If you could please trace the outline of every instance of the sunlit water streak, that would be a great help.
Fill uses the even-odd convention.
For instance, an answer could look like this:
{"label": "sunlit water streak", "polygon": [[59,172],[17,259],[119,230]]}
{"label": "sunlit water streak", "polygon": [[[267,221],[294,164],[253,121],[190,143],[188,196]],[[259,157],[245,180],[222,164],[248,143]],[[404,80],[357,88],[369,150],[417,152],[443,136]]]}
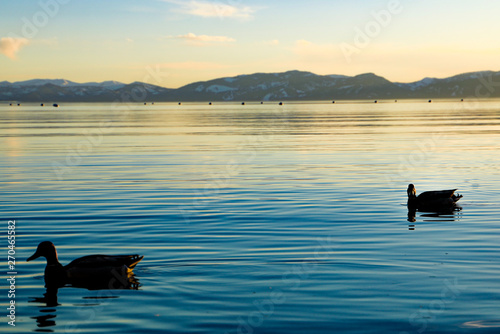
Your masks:
{"label": "sunlit water streak", "polygon": [[[395,103],[331,103],[237,104],[159,104],[153,105],[69,104],[57,109],[27,105],[19,107],[0,106],[0,217],[17,220],[16,333],[40,330],[123,333],[173,332],[198,333],[499,333],[500,270],[499,207],[496,200],[499,184],[500,102],[483,102],[471,108],[460,102],[427,103],[402,101]],[[48,307],[32,300],[44,296],[43,261],[23,262],[43,239],[55,242],[63,265],[82,255],[139,253],[146,256],[134,271],[141,284],[140,290],[86,290],[66,287],[58,291],[58,306]],[[458,187],[463,211],[441,216],[418,212],[415,223],[407,221],[406,188],[411,181],[420,191]],[[3,276],[2,295],[8,290]],[[4,310],[9,300],[1,299]]]}

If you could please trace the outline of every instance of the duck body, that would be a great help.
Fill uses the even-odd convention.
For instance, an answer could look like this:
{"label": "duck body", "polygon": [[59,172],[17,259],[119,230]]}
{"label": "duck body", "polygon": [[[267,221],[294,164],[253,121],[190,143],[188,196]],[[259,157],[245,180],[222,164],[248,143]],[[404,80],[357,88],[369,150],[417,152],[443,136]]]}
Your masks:
{"label": "duck body", "polygon": [[456,202],[464,196],[454,194],[457,189],[434,191],[430,191],[424,192],[417,196],[416,194],[416,190],[413,184],[409,184],[407,191],[408,195],[408,200],[407,204],[408,208],[412,210],[429,211],[448,211],[453,210],[457,208]]}
{"label": "duck body", "polygon": [[[135,255],[95,255],[85,256],[74,260],[65,266],[59,263],[56,250],[54,244],[48,240],[39,244],[36,251],[27,261],[33,260],[39,257],[45,257],[47,260],[47,264],[44,277],[46,286],[63,286],[68,284],[72,286],[82,287],[90,289],[106,289],[129,288],[127,283],[134,283],[130,280],[133,276],[132,270],[143,258],[143,256]],[[123,285],[118,288],[118,283]]]}

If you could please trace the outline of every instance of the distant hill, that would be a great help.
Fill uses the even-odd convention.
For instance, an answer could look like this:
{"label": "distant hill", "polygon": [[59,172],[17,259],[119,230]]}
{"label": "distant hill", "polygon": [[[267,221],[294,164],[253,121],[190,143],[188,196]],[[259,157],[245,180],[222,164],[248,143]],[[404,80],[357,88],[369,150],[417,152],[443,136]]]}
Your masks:
{"label": "distant hill", "polygon": [[203,101],[266,101],[299,100],[390,99],[419,98],[454,98],[479,97],[500,97],[500,72],[487,71],[467,73],[443,79],[428,78],[412,83],[396,83],[371,73],[362,74],[353,77],[338,75],[318,75],[308,72],[291,71],[280,73],[257,73],[193,83],[177,89],[171,89],[139,82],[125,84],[114,81],[83,83],[77,83],[63,79],[49,80],[37,79],[12,83],[6,81],[0,82],[0,101],[39,102],[153,102]]}
{"label": "distant hill", "polygon": [[51,80],[44,80],[36,79],[27,81],[11,83],[7,82],[0,82],[0,101],[39,102],[113,102],[117,101],[124,102],[166,101],[165,97],[168,97],[173,90],[161,87],[138,82],[127,84],[114,81],[108,81],[100,83],[85,83],[81,84],[61,79]]}

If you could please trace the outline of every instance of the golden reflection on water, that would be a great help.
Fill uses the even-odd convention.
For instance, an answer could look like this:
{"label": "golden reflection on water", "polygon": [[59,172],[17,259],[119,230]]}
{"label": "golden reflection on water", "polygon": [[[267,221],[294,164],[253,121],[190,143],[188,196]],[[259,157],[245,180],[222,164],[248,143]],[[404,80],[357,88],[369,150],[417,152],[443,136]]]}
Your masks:
{"label": "golden reflection on water", "polygon": [[23,148],[22,141],[17,137],[11,136],[13,137],[7,137],[5,140],[5,147],[3,148],[6,152],[5,155],[9,157],[20,157],[22,154]]}

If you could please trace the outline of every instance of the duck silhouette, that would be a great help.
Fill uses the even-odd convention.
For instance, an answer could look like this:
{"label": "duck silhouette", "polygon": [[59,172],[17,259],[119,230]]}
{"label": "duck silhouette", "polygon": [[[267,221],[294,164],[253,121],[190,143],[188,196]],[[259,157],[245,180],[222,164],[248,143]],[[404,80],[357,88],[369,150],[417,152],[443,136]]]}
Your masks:
{"label": "duck silhouette", "polygon": [[134,255],[91,255],[82,257],[74,260],[65,266],[59,262],[56,249],[53,243],[49,241],[44,241],[39,244],[36,251],[27,261],[31,261],[40,257],[45,257],[47,261],[44,278],[47,287],[61,287],[67,285],[85,288],[92,290],[107,289],[138,289],[138,284],[132,271],[137,264],[142,260],[144,256]]}
{"label": "duck silhouette", "polygon": [[413,184],[409,184],[407,191],[408,197],[408,201],[407,203],[408,209],[413,211],[417,210],[421,211],[438,212],[447,212],[452,211],[458,208],[456,202],[464,196],[457,194],[456,196],[455,193],[456,189],[449,190],[431,191],[424,192],[417,196],[415,187]]}

